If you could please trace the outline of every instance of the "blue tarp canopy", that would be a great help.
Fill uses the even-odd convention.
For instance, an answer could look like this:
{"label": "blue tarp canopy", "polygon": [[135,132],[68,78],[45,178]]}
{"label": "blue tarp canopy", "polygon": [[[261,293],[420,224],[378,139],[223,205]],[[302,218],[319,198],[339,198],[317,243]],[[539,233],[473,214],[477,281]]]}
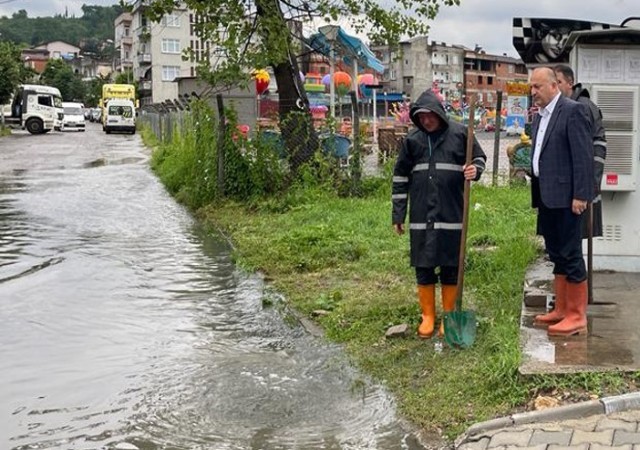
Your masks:
{"label": "blue tarp canopy", "polygon": [[[363,41],[357,37],[347,34],[341,27],[335,26],[337,30],[335,38],[334,55],[342,57],[346,64],[351,65],[354,57],[360,66],[372,69],[378,73],[384,73],[384,67],[381,61],[377,59],[373,53]],[[329,37],[321,31],[312,35],[307,41],[310,48],[326,56],[330,56],[331,44]]]}

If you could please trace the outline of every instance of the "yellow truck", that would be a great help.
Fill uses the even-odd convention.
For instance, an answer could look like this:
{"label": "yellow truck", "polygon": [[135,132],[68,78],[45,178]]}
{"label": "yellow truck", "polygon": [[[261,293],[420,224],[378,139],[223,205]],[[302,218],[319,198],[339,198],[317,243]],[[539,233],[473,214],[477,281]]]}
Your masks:
{"label": "yellow truck", "polygon": [[104,84],[102,88],[102,95],[99,106],[100,106],[102,112],[101,117],[103,128],[105,130],[108,102],[111,100],[130,100],[136,107],[138,106],[135,94],[135,86],[131,84]]}

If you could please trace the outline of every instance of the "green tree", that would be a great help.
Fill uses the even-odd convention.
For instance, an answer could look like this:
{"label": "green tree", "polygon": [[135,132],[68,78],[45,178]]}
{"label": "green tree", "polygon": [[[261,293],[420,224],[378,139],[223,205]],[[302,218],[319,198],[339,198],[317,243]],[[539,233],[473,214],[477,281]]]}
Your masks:
{"label": "green tree", "polygon": [[[399,2],[381,2],[374,0],[324,0],[293,2],[286,0],[247,0],[243,1],[215,0],[184,0],[187,6],[196,12],[196,17],[207,18],[196,23],[196,30],[200,37],[213,43],[218,54],[224,55],[212,72],[209,58],[202,58],[198,68],[198,75],[215,86],[228,84],[235,85],[240,79],[246,83],[250,81],[249,70],[272,66],[278,87],[280,122],[293,124],[290,130],[283,126],[283,136],[289,149],[294,149],[291,159],[294,164],[299,164],[311,158],[315,140],[315,134],[309,119],[306,135],[311,136],[312,142],[299,143],[293,136],[295,129],[299,137],[300,120],[289,120],[292,113],[301,111],[309,115],[309,102],[300,79],[296,56],[299,48],[299,37],[293,30],[298,28],[296,24],[313,19],[326,23],[335,23],[339,18],[346,17],[355,30],[362,32],[366,30],[369,38],[395,45],[405,35],[412,36],[428,33],[428,20],[435,18],[441,5],[458,5],[460,0],[403,0]],[[159,21],[162,16],[175,8],[175,0],[152,0],[148,15],[153,21]]]}
{"label": "green tree", "polygon": [[79,18],[62,14],[58,14],[52,17],[40,17],[30,18],[25,10],[21,10],[15,13],[10,17],[0,17],[0,31],[3,39],[19,44],[33,46],[52,41],[60,40],[80,47],[84,50],[85,45],[92,46],[97,54],[103,44],[114,37],[113,24],[115,19],[123,10],[121,6],[115,5],[105,7],[85,5],[82,7],[83,15]]}
{"label": "green tree", "polygon": [[16,89],[21,80],[21,65],[20,50],[12,43],[4,41],[0,41],[0,106],[8,103],[13,93]]}
{"label": "green tree", "polygon": [[86,89],[85,92],[84,102],[83,102],[86,107],[93,107],[97,106],[100,99],[102,95],[102,86],[107,83],[111,82],[108,76],[98,75],[98,77],[94,78],[85,84]]}
{"label": "green tree", "polygon": [[60,90],[63,101],[82,101],[85,96],[85,85],[79,75],[74,73],[70,66],[61,59],[54,59],[48,61],[44,71],[41,75],[41,80],[44,84],[56,87]]}
{"label": "green tree", "polygon": [[4,109],[1,105],[9,103],[12,95],[25,75],[24,67],[21,60],[21,53],[18,47],[11,43],[4,41],[0,41],[0,122],[3,126],[5,121],[4,114]]}

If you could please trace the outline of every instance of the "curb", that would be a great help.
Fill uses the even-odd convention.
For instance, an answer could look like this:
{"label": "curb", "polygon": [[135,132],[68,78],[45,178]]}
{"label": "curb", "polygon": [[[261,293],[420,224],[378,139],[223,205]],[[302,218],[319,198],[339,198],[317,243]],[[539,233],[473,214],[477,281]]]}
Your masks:
{"label": "curb", "polygon": [[589,401],[536,411],[524,413],[518,413],[501,418],[493,419],[488,421],[476,423],[467,429],[464,437],[471,437],[478,434],[503,428],[533,423],[551,422],[574,419],[578,419],[600,414],[608,415],[613,413],[640,409],[640,392],[633,392],[631,393]]}

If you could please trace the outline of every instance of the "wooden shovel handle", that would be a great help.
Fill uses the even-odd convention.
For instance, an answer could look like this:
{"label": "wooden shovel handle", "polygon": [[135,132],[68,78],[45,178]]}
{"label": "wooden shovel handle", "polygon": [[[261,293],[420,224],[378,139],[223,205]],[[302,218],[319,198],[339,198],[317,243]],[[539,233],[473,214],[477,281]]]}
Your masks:
{"label": "wooden shovel handle", "polygon": [[[469,205],[471,181],[465,179],[464,183],[462,227],[459,252],[456,299],[456,310],[459,311],[462,309],[462,298],[464,282],[464,272],[466,248],[466,240],[468,224]],[[473,93],[469,100],[468,126],[467,131],[466,152],[465,165],[471,165],[474,140],[474,124],[475,102],[475,96]]]}

